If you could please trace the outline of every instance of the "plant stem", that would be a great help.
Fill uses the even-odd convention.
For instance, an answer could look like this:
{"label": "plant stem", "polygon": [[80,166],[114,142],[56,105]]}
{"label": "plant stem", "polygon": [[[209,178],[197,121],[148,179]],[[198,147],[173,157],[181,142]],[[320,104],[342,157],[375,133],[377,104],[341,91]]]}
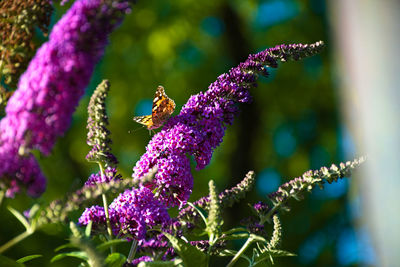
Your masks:
{"label": "plant stem", "polygon": [[1,205],[5,195],[5,190],[1,190],[0,193],[0,207]]}
{"label": "plant stem", "polygon": [[252,235],[249,236],[249,237],[242,247],[236,254],[232,259],[227,266],[228,267],[232,267],[234,264],[240,257],[251,244],[254,240],[254,236]]}
{"label": "plant stem", "polygon": [[200,209],[196,207],[193,203],[189,202],[186,203],[189,205],[198,212],[205,224],[206,226],[207,224],[207,220],[203,214],[200,210]]}
{"label": "plant stem", "polygon": [[[107,232],[109,236],[110,240],[114,239],[113,238],[112,230],[111,225],[109,214],[107,198],[105,194],[102,194],[102,197],[105,214],[107,227]],[[100,169],[102,180],[103,181],[105,181],[104,176],[104,172],[102,164],[99,162],[98,162]],[[113,246],[110,247],[112,254],[115,250],[115,247]]]}
{"label": "plant stem", "polygon": [[0,247],[0,254],[1,254],[8,249],[34,233],[34,231],[28,231],[28,230],[15,237],[9,241],[5,244]]}
{"label": "plant stem", "polygon": [[135,256],[137,248],[137,243],[138,243],[136,239],[134,240],[133,240],[130,250],[127,260],[128,263],[132,262]]}

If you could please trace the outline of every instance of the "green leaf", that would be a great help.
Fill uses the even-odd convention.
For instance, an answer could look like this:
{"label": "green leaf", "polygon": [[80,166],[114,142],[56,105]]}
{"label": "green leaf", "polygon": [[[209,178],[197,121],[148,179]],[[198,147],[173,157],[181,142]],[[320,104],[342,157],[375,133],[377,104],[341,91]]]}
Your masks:
{"label": "green leaf", "polygon": [[237,251],[236,250],[232,250],[226,249],[222,251],[219,253],[219,256],[224,256],[222,257],[228,256],[232,256],[236,255]]}
{"label": "green leaf", "polygon": [[222,240],[238,240],[245,239],[249,238],[249,234],[247,233],[242,233],[238,234],[233,234],[225,236],[220,238]]}
{"label": "green leaf", "polygon": [[39,209],[40,211],[40,206],[41,205],[35,204],[30,208],[29,213],[29,218],[32,218],[37,217],[38,213]]}
{"label": "green leaf", "polygon": [[273,258],[279,257],[292,256],[297,256],[297,255],[287,251],[282,250],[278,250],[274,249],[275,250],[267,250],[261,254],[256,257],[256,263],[253,265],[256,265],[267,260],[269,260],[273,265]]}
{"label": "green leaf", "polygon": [[173,261],[162,261],[144,262],[140,262],[138,265],[138,267],[170,267],[168,266],[175,267],[175,266],[184,267],[183,262],[181,259],[177,259]]}
{"label": "green leaf", "polygon": [[283,250],[279,250],[273,249],[275,250],[270,250],[268,251],[271,256],[274,257],[280,257],[293,256],[297,256],[297,255],[288,251]]}
{"label": "green leaf", "polygon": [[85,229],[85,235],[86,237],[90,237],[91,232],[92,228],[92,223],[94,222],[90,220]]}
{"label": "green leaf", "polygon": [[59,254],[55,256],[51,259],[51,263],[55,262],[56,261],[60,260],[66,257],[72,257],[80,259],[86,261],[89,259],[86,253],[86,252],[79,251],[75,251],[73,252],[68,252]]}
{"label": "green leaf", "polygon": [[184,266],[189,267],[193,266],[197,267],[204,266],[208,266],[207,257],[204,253],[195,247],[185,242],[181,239],[164,232],[163,234],[168,238],[175,250],[182,259],[183,261]]}
{"label": "green leaf", "polygon": [[[225,257],[229,257],[234,256],[236,255],[238,251],[234,250],[224,249],[226,250],[221,251],[218,255],[218,256]],[[245,259],[250,263],[251,263],[251,259],[247,256],[245,254],[241,254],[240,257]]]}
{"label": "green leaf", "polygon": [[105,261],[107,264],[107,266],[114,267],[122,267],[123,265],[126,261],[126,256],[120,253],[113,253],[109,255],[108,256]]}
{"label": "green leaf", "polygon": [[41,255],[35,254],[37,255],[34,255],[26,256],[17,260],[18,263],[22,263],[27,262],[33,259],[38,258],[43,256]]}
{"label": "green leaf", "polygon": [[25,266],[25,265],[14,260],[10,258],[6,257],[2,255],[0,255],[0,266],[15,267],[21,267]]}
{"label": "green leaf", "polygon": [[247,233],[248,232],[246,228],[242,227],[236,227],[238,228],[233,228],[224,232],[222,232],[222,234],[227,235],[228,235],[239,232],[243,233]]}
{"label": "green leaf", "polygon": [[69,248],[80,248],[76,245],[71,243],[67,243],[67,244],[62,245],[56,248],[54,251],[57,252],[64,249]]}
{"label": "green leaf", "polygon": [[114,240],[110,240],[105,242],[101,244],[96,247],[97,250],[103,251],[107,249],[112,246],[119,244],[128,242],[127,240],[121,239],[112,239]]}
{"label": "green leaf", "polygon": [[10,212],[22,223],[20,224],[23,224],[27,231],[29,231],[31,227],[27,219],[26,219],[24,215],[23,215],[18,211],[9,206],[10,207],[7,207]]}
{"label": "green leaf", "polygon": [[252,234],[251,233],[251,238],[255,241],[265,243],[267,243],[267,240],[263,237],[258,235]]}

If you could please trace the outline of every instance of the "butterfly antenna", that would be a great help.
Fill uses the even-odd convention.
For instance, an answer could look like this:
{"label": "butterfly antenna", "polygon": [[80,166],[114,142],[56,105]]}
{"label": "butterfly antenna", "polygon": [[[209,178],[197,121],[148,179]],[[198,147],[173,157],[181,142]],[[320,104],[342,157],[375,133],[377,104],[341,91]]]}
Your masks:
{"label": "butterfly antenna", "polygon": [[128,130],[129,135],[130,134],[139,130],[143,129],[145,126],[141,126],[141,127],[133,129],[134,130]]}

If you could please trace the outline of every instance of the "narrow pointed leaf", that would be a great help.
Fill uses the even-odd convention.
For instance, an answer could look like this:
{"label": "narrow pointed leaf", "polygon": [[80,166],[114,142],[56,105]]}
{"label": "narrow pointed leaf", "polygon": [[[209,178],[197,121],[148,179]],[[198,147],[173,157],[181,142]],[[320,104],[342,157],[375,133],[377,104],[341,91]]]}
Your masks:
{"label": "narrow pointed leaf", "polygon": [[75,251],[74,252],[70,252],[59,254],[55,256],[51,259],[51,263],[55,262],[56,261],[60,260],[66,257],[72,257],[80,259],[84,261],[88,261],[89,258],[88,257],[86,253],[87,252]]}
{"label": "narrow pointed leaf", "polygon": [[122,254],[118,253],[113,253],[109,255],[108,256],[105,261],[106,264],[107,262],[107,266],[112,267],[122,267],[126,261],[127,257]]}
{"label": "narrow pointed leaf", "polygon": [[268,260],[273,263],[273,258],[280,257],[292,256],[296,256],[297,255],[290,252],[282,250],[267,250],[261,254],[255,259],[257,263],[260,263],[265,261]]}
{"label": "narrow pointed leaf", "polygon": [[128,242],[127,240],[119,239],[112,239],[114,240],[110,240],[101,244],[96,247],[97,250],[102,251],[106,250],[107,249],[112,246],[117,245],[119,244]]}
{"label": "narrow pointed leaf", "polygon": [[56,248],[54,251],[57,252],[64,249],[69,248],[78,248],[78,246],[74,244],[70,243],[68,243],[63,245],[62,245]]}
{"label": "narrow pointed leaf", "polygon": [[207,266],[208,264],[206,255],[201,251],[195,247],[185,242],[181,239],[173,236],[167,233],[163,233],[169,240],[172,245],[179,256],[180,256],[183,261],[184,266],[189,267],[193,266],[196,267]]}
{"label": "narrow pointed leaf", "polygon": [[85,230],[85,235],[86,237],[90,237],[91,232],[92,228],[92,225],[93,221],[89,221],[89,222],[86,227]]}
{"label": "narrow pointed leaf", "polygon": [[[226,250],[221,251],[218,255],[224,257],[231,257],[236,255],[238,251],[225,249]],[[252,262],[251,259],[244,254],[241,254],[240,257],[247,260],[250,264]]]}
{"label": "narrow pointed leaf", "polygon": [[24,263],[32,260],[36,258],[42,257],[42,255],[35,254],[37,255],[32,255],[26,256],[17,260],[18,263]]}
{"label": "narrow pointed leaf", "polygon": [[18,211],[14,209],[11,207],[7,207],[10,212],[22,223],[20,224],[23,224],[27,231],[28,230],[31,228],[29,223],[27,219],[26,219],[24,215],[23,215]]}
{"label": "narrow pointed leaf", "polygon": [[288,251],[282,250],[278,250],[274,249],[276,250],[269,250],[269,254],[273,256],[274,257],[280,257],[293,256],[297,256],[297,255]]}

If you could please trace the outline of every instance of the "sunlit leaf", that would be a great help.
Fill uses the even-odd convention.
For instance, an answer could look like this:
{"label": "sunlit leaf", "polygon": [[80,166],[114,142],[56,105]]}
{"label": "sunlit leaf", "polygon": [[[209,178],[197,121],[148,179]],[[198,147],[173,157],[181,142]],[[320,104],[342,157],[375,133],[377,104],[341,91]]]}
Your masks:
{"label": "sunlit leaf", "polygon": [[78,248],[78,246],[74,244],[70,243],[68,243],[63,245],[62,245],[56,248],[54,251],[57,252],[64,249],[69,248]]}
{"label": "sunlit leaf", "polygon": [[20,224],[23,224],[26,229],[27,230],[31,228],[31,227],[28,221],[25,217],[25,216],[20,213],[20,212],[16,210],[11,207],[7,207],[10,212],[22,223]]}
{"label": "sunlit leaf", "polygon": [[66,257],[72,257],[80,259],[86,261],[89,259],[86,253],[86,252],[79,251],[76,251],[72,252],[68,252],[60,254],[59,254],[55,256],[51,259],[51,263],[55,262],[56,261],[60,260]]}
{"label": "sunlit leaf", "polygon": [[181,239],[173,236],[167,233],[163,234],[168,238],[178,255],[182,258],[184,266],[188,267],[193,266],[197,267],[200,266],[207,266],[207,256],[201,251],[195,247],[185,242]]}
{"label": "sunlit leaf", "polygon": [[113,253],[109,255],[108,256],[105,261],[109,267],[122,267],[126,261],[126,256],[120,253]]}
{"label": "sunlit leaf", "polygon": [[36,258],[42,257],[42,255],[35,254],[37,255],[32,255],[26,256],[17,260],[18,263],[22,263],[27,262]]}

